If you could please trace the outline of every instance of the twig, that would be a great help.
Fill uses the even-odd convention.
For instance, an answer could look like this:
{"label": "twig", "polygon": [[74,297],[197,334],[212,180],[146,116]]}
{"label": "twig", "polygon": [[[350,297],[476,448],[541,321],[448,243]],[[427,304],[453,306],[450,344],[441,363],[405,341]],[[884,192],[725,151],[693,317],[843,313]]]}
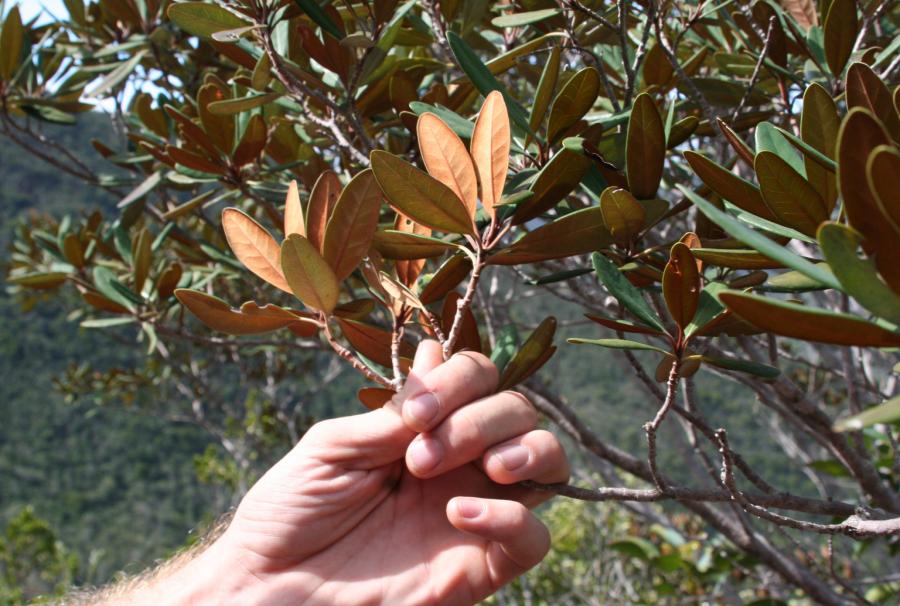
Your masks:
{"label": "twig", "polygon": [[398,392],[402,389],[404,381],[400,363],[400,347],[404,329],[402,319],[395,316],[393,320],[392,333],[391,355],[393,375],[393,388]]}
{"label": "twig", "polygon": [[369,368],[352,352],[339,343],[334,337],[331,331],[328,321],[323,319],[324,331],[326,339],[334,351],[351,365],[356,370],[368,379],[389,389],[394,389],[394,383],[390,380]]}
{"label": "twig", "polygon": [[731,118],[732,123],[736,123],[745,106],[749,100],[761,74],[762,67],[768,54],[774,30],[776,15],[770,17],[762,48],[758,59],[751,76],[749,84]]}
{"label": "twig", "polygon": [[679,379],[682,360],[680,355],[676,355],[667,380],[667,390],[665,400],[652,421],[647,423],[643,427],[647,435],[649,468],[654,483],[659,490],[665,493],[667,488],[657,467],[656,446],[656,433],[675,401]]}
{"label": "twig", "polygon": [[485,265],[484,258],[484,252],[480,243],[477,239],[474,239],[476,246],[476,257],[473,266],[473,270],[465,294],[457,303],[457,308],[452,325],[443,344],[443,356],[445,360],[451,356],[456,343],[459,337],[466,311],[468,310],[473,300],[481,273]]}

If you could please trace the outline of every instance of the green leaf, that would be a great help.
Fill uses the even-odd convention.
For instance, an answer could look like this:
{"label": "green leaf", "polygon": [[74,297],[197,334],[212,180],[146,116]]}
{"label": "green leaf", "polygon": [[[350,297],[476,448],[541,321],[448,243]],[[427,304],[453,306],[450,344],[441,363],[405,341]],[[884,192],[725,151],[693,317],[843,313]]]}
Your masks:
{"label": "green leaf", "polygon": [[688,150],[682,154],[703,182],[721,197],[738,207],[757,216],[772,220],[776,219],[765,204],[760,191],[755,185],[733,173],[701,154]]}
{"label": "green leaf", "polygon": [[692,321],[684,328],[686,337],[689,337],[699,330],[700,330],[724,311],[724,307],[718,299],[718,294],[729,289],[724,283],[718,282],[710,282],[700,293],[697,310]]}
{"label": "green leaf", "polygon": [[879,405],[868,409],[856,415],[839,420],[834,424],[833,429],[839,432],[858,430],[871,425],[879,423],[896,423],[900,416],[900,396],[896,396]]}
{"label": "green leaf", "polygon": [[600,82],[599,73],[592,67],[586,67],[578,72],[568,80],[559,93],[553,100],[550,110],[547,132],[547,141],[552,143],[562,134],[579,120],[590,110],[597,98],[599,92]]}
{"label": "green leaf", "polygon": [[574,191],[584,177],[591,165],[591,160],[581,153],[575,152],[564,147],[556,153],[537,175],[534,182],[530,188],[534,195],[520,204],[516,209],[512,221],[514,225],[518,225],[536,217],[553,208],[567,196]]}
{"label": "green leaf", "polygon": [[677,185],[678,189],[710,219],[720,227],[742,242],[766,256],[831,287],[840,290],[841,286],[838,280],[830,273],[801,257],[789,251],[777,243],[745,226],[735,218],[714,206],[714,205],[683,186]]}
{"label": "green leaf", "polygon": [[18,5],[13,5],[7,14],[0,34],[0,80],[9,82],[17,70],[22,54],[22,47],[25,32]]}
{"label": "green leaf", "polygon": [[389,203],[416,222],[431,228],[451,233],[474,234],[474,226],[463,203],[453,191],[426,173],[417,169],[403,159],[382,150],[375,150],[370,155],[372,169],[377,180]]}
{"label": "green leaf", "polygon": [[134,293],[118,280],[110,269],[102,266],[95,266],[92,273],[94,285],[102,295],[130,310],[134,310],[136,306],[143,303],[143,299]]}
{"label": "green leaf", "polygon": [[852,315],[832,312],[807,306],[734,291],[721,293],[718,298],[735,314],[759,329],[783,336],[804,340],[837,345],[872,347],[892,347],[900,345],[900,335]]}
{"label": "green leaf", "polygon": [[126,61],[121,63],[106,75],[87,96],[95,98],[113,89],[118,85],[125,81],[148,52],[146,49],[140,51]]}
{"label": "green leaf", "polygon": [[860,234],[848,226],[832,222],[826,222],[818,229],[818,239],[822,250],[834,274],[843,286],[843,290],[872,313],[893,323],[900,325],[900,297],[881,280],[874,265],[870,260],[860,258],[857,254],[857,250],[862,240]]}
{"label": "green leaf", "polygon": [[167,12],[168,18],[185,31],[193,35],[203,38],[211,38],[213,34],[221,31],[232,30],[252,25],[224,8],[208,2],[182,2],[169,5]]}
{"label": "green leaf", "polygon": [[544,319],[526,340],[506,366],[500,380],[498,390],[508,389],[520,383],[536,372],[546,363],[556,350],[552,344],[557,325],[557,319],[551,316]]}
{"label": "green leaf", "polygon": [[640,342],[624,339],[596,339],[570,338],[566,340],[571,344],[585,344],[594,345],[606,348],[633,350],[645,350],[654,351],[668,355],[672,354],[665,350],[655,346]]}
{"label": "green leaf", "polygon": [[628,281],[613,261],[598,253],[594,253],[592,257],[593,266],[600,280],[606,288],[619,302],[625,308],[647,325],[656,328],[665,333],[665,328],[661,321],[652,310],[638,289]]}
{"label": "green leaf", "polygon": [[815,244],[816,240],[812,237],[793,229],[763,218],[748,212],[726,201],[724,204],[726,210],[747,225],[758,228],[771,234],[784,237],[794,239],[811,244]]}
{"label": "green leaf", "polygon": [[283,96],[279,93],[266,93],[264,94],[253,94],[243,97],[213,102],[207,106],[208,111],[215,115],[232,115],[244,112],[267,104]]}
{"label": "green leaf", "polygon": [[291,234],[283,243],[281,249],[281,265],[284,276],[294,294],[307,306],[330,314],[336,305],[339,297],[339,283],[332,269],[308,240],[298,234]]}
{"label": "green leaf", "polygon": [[811,184],[778,155],[768,151],[757,152],[754,164],[760,186],[760,190],[766,204],[780,222],[807,235],[814,235],[819,225],[828,219],[828,214],[824,201]]}
{"label": "green leaf", "polygon": [[700,358],[703,362],[723,369],[736,371],[754,375],[766,379],[775,379],[781,374],[779,369],[768,365],[745,360],[739,360],[705,355]]}
{"label": "green leaf", "polygon": [[628,125],[626,141],[626,170],[630,192],[638,199],[654,199],[661,180],[666,148],[666,137],[663,122],[655,102],[649,94],[643,92],[635,98]]}
{"label": "green leaf", "polygon": [[[809,277],[797,271],[788,271],[770,278],[760,290],[776,292],[803,292],[819,290],[823,290],[827,287],[820,282]],[[823,263],[823,269],[828,269],[828,265]]]}
{"label": "green leaf", "polygon": [[806,174],[802,159],[797,151],[775,126],[767,122],[762,122],[756,126],[755,137],[756,153],[766,152],[770,152],[779,157],[798,173],[805,178]]}
{"label": "green leaf", "polygon": [[825,57],[830,70],[836,78],[840,77],[852,52],[858,32],[858,23],[856,3],[854,0],[831,0],[824,23],[824,47]]}
{"label": "green leaf", "polygon": [[658,548],[651,542],[646,539],[638,537],[628,537],[616,540],[609,543],[610,548],[626,555],[648,561],[659,557],[660,553]]}
{"label": "green leaf", "polygon": [[646,216],[646,210],[627,189],[614,187],[608,187],[600,194],[600,207],[605,224],[616,243],[623,245],[627,244],[638,235],[645,224]]}
{"label": "green leaf", "polygon": [[474,129],[474,123],[461,116],[455,112],[441,105],[432,105],[418,101],[409,102],[409,109],[419,116],[425,113],[433,113],[439,117],[444,122],[461,138],[467,140],[471,139]]}
{"label": "green leaf", "polygon": [[511,14],[495,17],[491,22],[495,27],[504,28],[519,27],[542,21],[561,14],[560,8],[550,8]]}
{"label": "green leaf", "polygon": [[[558,78],[560,65],[561,47],[557,45],[553,47],[542,72],[536,89],[534,103],[533,101],[529,122],[529,126],[533,132],[537,132],[541,124],[545,117],[552,98]],[[527,148],[528,140],[525,145]]]}
{"label": "green leaf", "polygon": [[448,32],[447,39],[453,53],[462,69],[482,95],[486,96],[493,90],[499,91],[503,96],[509,112],[510,118],[526,133],[530,133],[527,114],[521,106],[508,94],[503,86],[494,76],[466,42],[455,32]]}
{"label": "green leaf", "polygon": [[107,328],[136,322],[138,318],[132,317],[114,317],[112,318],[104,318],[84,320],[79,325],[85,328]]}
{"label": "green leaf", "polygon": [[326,32],[330,34],[338,40],[344,39],[344,34],[338,26],[322,8],[316,0],[294,0],[298,7]]}
{"label": "green leaf", "polygon": [[490,359],[494,364],[499,372],[502,374],[506,366],[515,354],[518,346],[518,332],[515,325],[507,325],[501,329],[497,335],[495,346],[491,353]]}

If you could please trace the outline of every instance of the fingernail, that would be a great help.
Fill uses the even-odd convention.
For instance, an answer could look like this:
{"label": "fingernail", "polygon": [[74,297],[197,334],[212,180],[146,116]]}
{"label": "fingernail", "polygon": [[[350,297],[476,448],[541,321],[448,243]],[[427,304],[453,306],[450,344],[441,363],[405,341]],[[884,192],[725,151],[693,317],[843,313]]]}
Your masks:
{"label": "fingernail", "polygon": [[484,511],[484,505],[482,501],[478,499],[464,498],[457,498],[456,505],[458,512],[463,518],[473,519],[479,517]]}
{"label": "fingernail", "polygon": [[530,457],[530,452],[527,447],[520,445],[508,445],[497,450],[496,453],[503,467],[508,471],[513,471],[525,465],[528,461]]}
{"label": "fingernail", "polygon": [[439,442],[436,440],[424,438],[415,439],[410,448],[410,459],[415,471],[422,473],[426,473],[437,466],[440,462],[442,457],[442,448]]}
{"label": "fingernail", "polygon": [[438,400],[434,394],[430,392],[424,392],[407,401],[406,404],[408,414],[418,422],[424,424],[429,422],[437,415],[439,406]]}

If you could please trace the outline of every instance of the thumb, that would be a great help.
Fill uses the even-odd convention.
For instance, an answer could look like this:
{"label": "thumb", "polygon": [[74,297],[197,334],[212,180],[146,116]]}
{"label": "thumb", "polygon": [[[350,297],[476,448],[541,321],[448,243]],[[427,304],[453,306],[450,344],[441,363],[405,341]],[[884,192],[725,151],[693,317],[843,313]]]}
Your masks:
{"label": "thumb", "polygon": [[406,426],[400,413],[404,401],[408,396],[423,392],[425,383],[423,378],[442,363],[441,346],[434,340],[425,340],[418,346],[412,367],[402,390],[397,394],[382,408],[362,414],[326,420],[315,424],[297,445],[297,449],[307,456],[312,456],[324,462],[337,464],[350,469],[370,469],[382,466],[403,458],[406,450],[417,433]]}

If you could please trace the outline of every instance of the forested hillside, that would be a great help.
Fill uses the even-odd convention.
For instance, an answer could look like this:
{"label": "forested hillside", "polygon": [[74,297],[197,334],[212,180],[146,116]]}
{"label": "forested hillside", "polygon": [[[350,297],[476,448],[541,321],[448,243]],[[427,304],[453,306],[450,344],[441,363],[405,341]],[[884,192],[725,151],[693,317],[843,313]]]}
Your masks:
{"label": "forested hillside", "polygon": [[[140,363],[140,350],[111,341],[107,335],[81,328],[67,317],[67,310],[59,299],[39,301],[28,313],[2,289],[0,296],[0,422],[0,529],[29,503],[38,517],[48,520],[64,543],[78,556],[78,582],[101,582],[123,566],[135,571],[184,542],[188,532],[211,513],[213,489],[196,481],[194,456],[204,451],[211,440],[203,432],[191,426],[174,424],[128,410],[128,406],[109,403],[99,408],[91,398],[82,397],[68,403],[54,382],[69,369],[85,362],[100,370]],[[88,212],[111,201],[5,142],[0,148],[0,242],[7,260],[10,236],[17,222],[32,213],[62,214]],[[49,130],[87,160],[98,158],[88,142],[92,137],[109,138],[108,120],[103,115],[85,115],[77,127],[61,127]]]}

